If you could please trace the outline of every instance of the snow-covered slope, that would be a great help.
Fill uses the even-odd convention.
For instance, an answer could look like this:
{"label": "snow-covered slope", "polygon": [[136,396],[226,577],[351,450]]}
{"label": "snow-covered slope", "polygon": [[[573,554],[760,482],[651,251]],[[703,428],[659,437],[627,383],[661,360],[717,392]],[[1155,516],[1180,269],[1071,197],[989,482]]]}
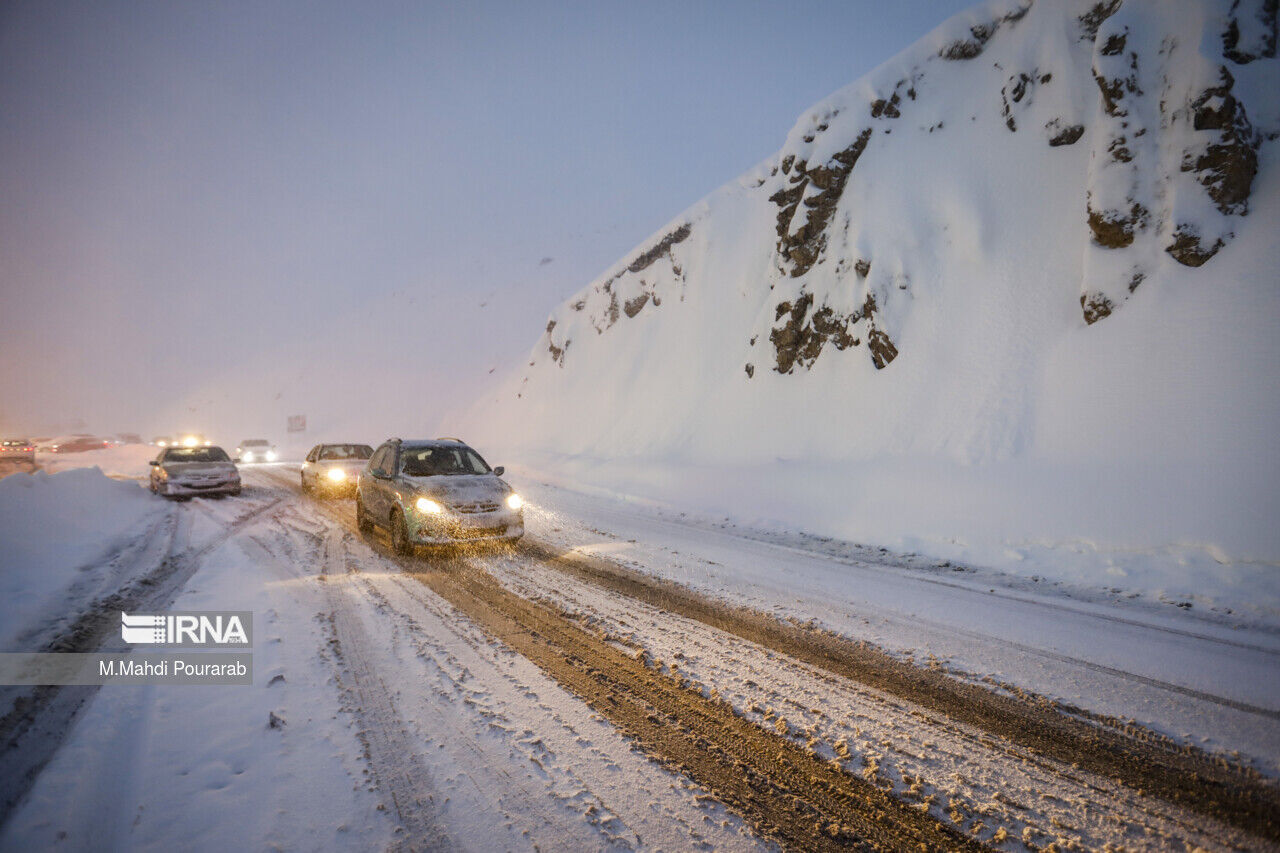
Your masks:
{"label": "snow-covered slope", "polygon": [[1280,430],[1280,250],[1279,95],[1275,4],[1269,0],[993,0],[955,17],[895,58],[801,115],[778,155],[683,213],[552,314],[530,357],[503,387],[456,421],[456,428],[502,457],[617,491],[771,519],[871,541],[985,545],[984,557],[1008,558],[1010,544],[1117,548],[1194,547],[1224,563],[1280,561],[1276,435]]}

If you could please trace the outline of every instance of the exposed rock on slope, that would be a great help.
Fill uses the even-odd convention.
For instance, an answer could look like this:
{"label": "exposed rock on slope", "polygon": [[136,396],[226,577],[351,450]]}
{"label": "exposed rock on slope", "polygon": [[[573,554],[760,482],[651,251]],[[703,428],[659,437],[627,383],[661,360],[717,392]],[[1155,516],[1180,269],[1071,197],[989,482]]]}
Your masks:
{"label": "exposed rock on slope", "polygon": [[1025,445],[1034,409],[1032,383],[1041,350],[1072,329],[1087,331],[1134,300],[1160,301],[1169,276],[1190,274],[1210,288],[1217,259],[1232,252],[1252,210],[1267,147],[1280,135],[1280,65],[1275,58],[1276,0],[992,0],[945,23],[901,55],[805,112],[771,160],[687,211],[553,314],[518,393],[548,406],[610,389],[608,414],[592,420],[597,436],[704,430],[711,398],[744,387],[741,411],[813,379],[825,399],[882,400],[874,419],[863,406],[830,404],[836,421],[857,409],[859,435],[878,430],[886,447],[918,443],[916,418],[932,404],[916,398],[936,375],[960,370],[978,389],[957,404],[973,415],[961,425],[930,427],[926,447],[972,459],[1001,458]]}

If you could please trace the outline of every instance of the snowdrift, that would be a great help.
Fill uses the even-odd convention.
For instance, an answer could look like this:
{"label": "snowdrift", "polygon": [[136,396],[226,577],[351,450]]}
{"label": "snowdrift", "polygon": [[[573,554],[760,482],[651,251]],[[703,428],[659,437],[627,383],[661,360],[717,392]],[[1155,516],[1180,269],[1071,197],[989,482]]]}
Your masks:
{"label": "snowdrift", "polygon": [[143,534],[148,525],[157,523],[167,514],[167,504],[133,483],[110,479],[100,469],[86,467],[54,473],[14,474],[0,479],[0,651],[32,650],[33,645],[22,641],[75,614],[98,595],[111,592],[127,580],[129,571],[145,571],[149,566],[116,566],[105,561],[106,555]]}
{"label": "snowdrift", "polygon": [[804,113],[775,157],[692,207],[552,313],[528,360],[505,383],[449,426],[494,456],[564,480],[675,504],[1032,571],[1087,553],[1088,581],[1122,585],[1134,561],[1182,566],[1194,593],[1198,579],[1277,592],[1280,479],[1274,436],[1280,431],[1280,263],[1279,65],[1275,57],[1276,12],[1265,0],[995,1],[957,16],[881,67]]}

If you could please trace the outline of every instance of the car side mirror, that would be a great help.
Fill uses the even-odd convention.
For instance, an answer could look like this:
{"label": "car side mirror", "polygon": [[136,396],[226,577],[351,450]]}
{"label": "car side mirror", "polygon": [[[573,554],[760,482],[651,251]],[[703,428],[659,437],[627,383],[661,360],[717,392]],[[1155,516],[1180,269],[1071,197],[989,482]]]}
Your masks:
{"label": "car side mirror", "polygon": [[157,466],[160,464],[158,460],[149,460],[149,465],[153,466]]}
{"label": "car side mirror", "polygon": [[505,466],[497,466],[493,469],[495,475],[501,477],[505,472]]}

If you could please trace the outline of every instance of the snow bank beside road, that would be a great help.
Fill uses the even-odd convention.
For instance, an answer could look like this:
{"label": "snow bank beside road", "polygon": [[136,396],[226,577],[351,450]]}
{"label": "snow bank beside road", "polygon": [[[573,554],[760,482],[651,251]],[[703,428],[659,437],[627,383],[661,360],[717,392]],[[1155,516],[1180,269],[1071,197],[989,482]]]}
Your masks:
{"label": "snow bank beside road", "polygon": [[97,595],[111,568],[107,561],[108,554],[140,536],[167,512],[167,506],[134,483],[117,482],[95,468],[80,468],[59,473],[14,474],[0,481],[0,650],[29,651],[13,645],[27,632],[71,612]]}
{"label": "snow bank beside road", "polygon": [[37,461],[43,471],[54,473],[75,469],[96,467],[109,477],[129,479],[147,479],[149,475],[149,461],[157,456],[158,448],[147,445],[125,445],[77,453],[51,454],[43,453],[37,454]]}
{"label": "snow bank beside road", "polygon": [[[214,549],[193,581],[171,606],[180,610],[243,609],[255,613],[254,686],[186,686],[106,687],[99,691],[82,719],[0,833],[0,849],[203,849],[388,850],[394,828],[361,773],[359,734],[342,711],[325,647],[322,622],[313,617],[326,606],[313,578],[294,577],[253,543],[228,542]],[[225,502],[208,508],[227,524],[243,503]]]}
{"label": "snow bank beside road", "polygon": [[[1234,626],[1280,631],[1280,564],[1228,554],[1212,543],[1197,510],[1209,497],[1193,472],[1173,468],[1145,472],[1161,483],[1165,504],[1173,507],[1164,530],[1142,525],[1121,501],[1100,507],[1103,496],[1086,477],[1073,478],[1031,466],[1005,466],[976,471],[942,463],[907,465],[896,459],[853,465],[782,460],[741,468],[524,453],[507,453],[525,499],[561,503],[575,491],[607,506],[647,507],[657,515],[715,528],[729,528],[744,536],[856,560],[885,547],[887,564],[900,571],[952,569],[981,587],[1001,587],[1202,617]],[[811,589],[811,578],[793,577],[795,589]],[[1241,517],[1241,526],[1261,524],[1260,518]],[[562,487],[549,495],[541,484]],[[938,531],[964,530],[963,537]]]}

